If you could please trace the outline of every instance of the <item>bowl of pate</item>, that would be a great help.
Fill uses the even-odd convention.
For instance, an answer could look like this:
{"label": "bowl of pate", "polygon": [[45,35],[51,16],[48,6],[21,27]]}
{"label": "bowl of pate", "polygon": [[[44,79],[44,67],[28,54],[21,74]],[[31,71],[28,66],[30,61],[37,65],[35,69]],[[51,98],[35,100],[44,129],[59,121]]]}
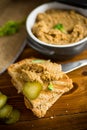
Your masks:
{"label": "bowl of pate", "polygon": [[28,34],[28,43],[32,48],[49,57],[62,60],[71,58],[76,55],[80,53],[85,49],[87,48],[87,10],[77,7],[60,3],[56,2],[51,2],[41,5],[33,10],[28,16],[26,22],[26,27]]}

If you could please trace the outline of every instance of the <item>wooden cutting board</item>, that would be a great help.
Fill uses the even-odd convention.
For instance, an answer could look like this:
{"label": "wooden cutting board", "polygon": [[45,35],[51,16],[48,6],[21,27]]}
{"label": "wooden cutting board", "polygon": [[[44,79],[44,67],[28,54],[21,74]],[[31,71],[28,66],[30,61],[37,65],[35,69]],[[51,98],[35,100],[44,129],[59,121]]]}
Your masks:
{"label": "wooden cutting board", "polygon": [[[29,110],[27,110],[25,106],[23,101],[23,97],[21,94],[17,94],[17,92],[15,88],[13,86],[11,82],[11,79],[7,72],[7,71],[0,76],[0,91],[8,96],[8,103],[12,105],[15,108],[20,110],[21,114],[20,120],[16,123],[12,125],[6,125],[1,122],[0,123],[0,130],[2,129],[5,130],[20,130],[18,129],[25,130],[71,130],[87,130],[87,66],[86,66],[79,69],[68,74],[69,77],[72,78],[74,84],[74,88],[69,92],[63,95],[49,110],[44,118],[39,119],[33,115],[33,113]],[[48,2],[47,0],[35,0],[31,1],[27,0],[1,0],[0,3],[0,25],[4,23],[6,21],[10,19],[14,20],[21,19],[26,15],[28,15],[29,12],[37,6],[43,3]],[[31,57],[31,56],[39,58],[43,58],[47,59],[46,56],[44,56],[34,50],[27,45],[26,45],[25,49],[17,60],[16,62],[22,60],[22,59]],[[72,59],[66,61],[66,62],[75,61],[86,58],[87,60],[87,49],[80,54]],[[26,38],[26,35],[28,34],[21,33],[21,36],[19,39],[15,40],[18,44],[21,40],[21,38],[22,37]],[[10,41],[10,37],[8,37],[9,42],[8,43],[13,41]],[[4,39],[4,37],[0,39],[0,44],[3,38]],[[16,35],[14,35],[15,39],[16,39]],[[58,63],[59,63],[59,61],[55,61]],[[25,27],[24,32],[26,29]],[[7,39],[7,38],[5,39],[6,41]]]}

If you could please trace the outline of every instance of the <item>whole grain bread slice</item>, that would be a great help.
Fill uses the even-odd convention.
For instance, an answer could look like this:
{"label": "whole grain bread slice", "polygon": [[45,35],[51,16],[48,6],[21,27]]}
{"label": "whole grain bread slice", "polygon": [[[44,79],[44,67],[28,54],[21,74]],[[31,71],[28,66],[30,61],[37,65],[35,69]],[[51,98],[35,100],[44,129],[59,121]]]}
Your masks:
{"label": "whole grain bread slice", "polygon": [[[47,111],[62,95],[66,92],[73,88],[72,80],[63,72],[60,64],[53,63],[49,60],[36,59],[30,58],[32,59],[25,59],[17,63],[13,64],[9,66],[8,71],[9,74],[12,78],[12,82],[15,87],[18,91],[18,93],[23,93],[22,91],[25,83],[29,81],[31,82],[35,81],[39,82],[43,85],[43,89],[42,90],[37,98],[32,100],[27,98],[25,94],[24,97],[24,101],[27,108],[32,110],[32,111],[36,116],[40,118],[45,116],[45,115]],[[53,87],[53,89],[51,90],[48,89],[48,86],[50,82],[52,83]]]}

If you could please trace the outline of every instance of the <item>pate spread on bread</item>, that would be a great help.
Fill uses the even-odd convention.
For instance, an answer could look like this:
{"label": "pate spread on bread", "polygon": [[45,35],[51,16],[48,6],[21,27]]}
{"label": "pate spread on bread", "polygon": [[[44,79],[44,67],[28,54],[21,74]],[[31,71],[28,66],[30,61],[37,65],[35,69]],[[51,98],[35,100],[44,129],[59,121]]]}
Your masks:
{"label": "pate spread on bread", "polygon": [[32,111],[36,116],[40,118],[45,116],[45,115],[47,111],[59,98],[61,96],[66,92],[73,88],[72,80],[62,71],[62,68],[60,64],[54,63],[49,60],[45,60],[39,59],[29,58],[31,59],[25,59],[9,66],[8,71],[9,74],[12,78],[12,82],[15,87],[18,91],[19,94],[21,92],[24,96],[24,101],[27,108],[32,110]]}

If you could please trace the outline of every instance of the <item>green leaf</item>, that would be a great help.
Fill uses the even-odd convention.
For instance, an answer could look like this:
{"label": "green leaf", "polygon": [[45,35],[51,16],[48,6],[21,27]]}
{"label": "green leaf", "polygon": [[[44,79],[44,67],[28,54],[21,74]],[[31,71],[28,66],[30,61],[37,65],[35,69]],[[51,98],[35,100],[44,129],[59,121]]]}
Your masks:
{"label": "green leaf", "polygon": [[5,23],[1,28],[0,26],[0,37],[8,35],[12,35],[18,32],[20,28],[24,23],[25,20],[19,22],[15,21],[9,21]]}
{"label": "green leaf", "polygon": [[63,27],[63,25],[62,24],[58,24],[54,26],[54,29],[59,29],[60,31]]}
{"label": "green leaf", "polygon": [[48,86],[48,89],[52,91],[53,89],[53,84],[51,82]]}
{"label": "green leaf", "polygon": [[60,30],[62,32],[66,33],[66,29],[65,31],[63,24],[58,24],[56,25],[52,28]]}
{"label": "green leaf", "polygon": [[31,61],[34,63],[41,63],[45,62],[45,60],[37,59]]}

